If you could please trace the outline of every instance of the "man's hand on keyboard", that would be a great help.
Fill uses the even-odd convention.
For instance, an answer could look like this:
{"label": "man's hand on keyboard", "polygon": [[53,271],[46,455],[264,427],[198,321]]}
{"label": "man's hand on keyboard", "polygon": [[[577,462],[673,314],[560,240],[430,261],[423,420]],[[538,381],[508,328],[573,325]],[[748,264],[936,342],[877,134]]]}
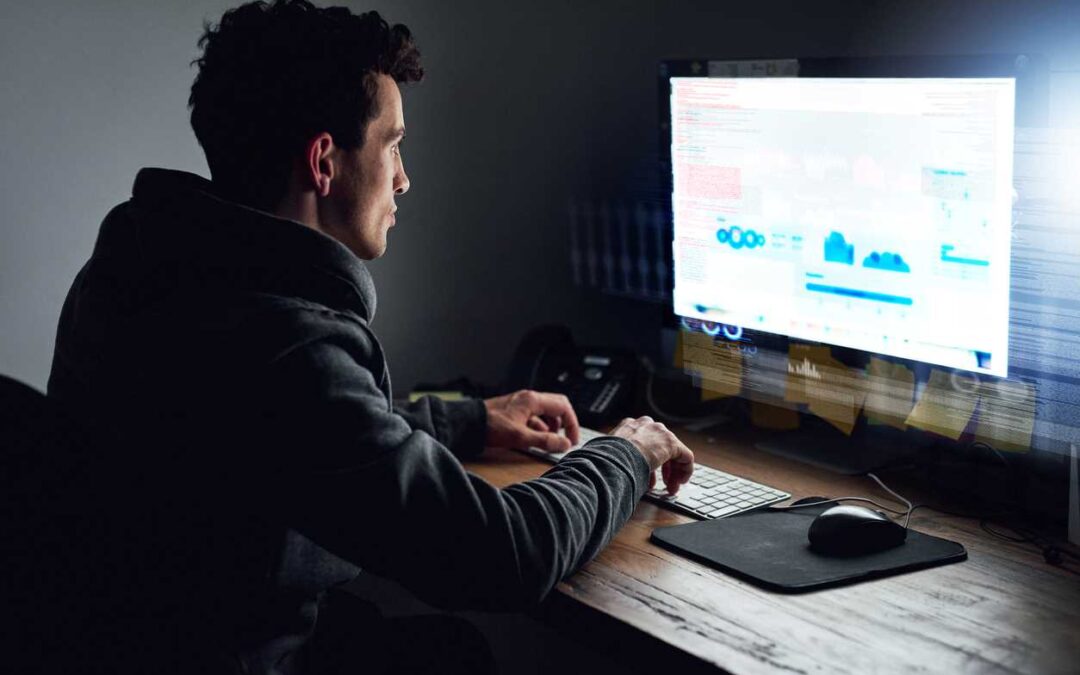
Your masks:
{"label": "man's hand on keyboard", "polygon": [[[578,418],[565,395],[522,390],[508,395],[484,400],[488,418],[486,446],[508,448],[536,447],[551,452],[564,452],[579,443],[580,437]],[[560,429],[565,429],[565,436],[559,434]]]}
{"label": "man's hand on keyboard", "polygon": [[676,494],[680,486],[688,482],[693,472],[694,462],[693,454],[665,425],[654,421],[651,417],[625,418],[609,434],[627,439],[637,447],[648,463],[651,471],[649,489],[653,490],[655,483],[655,470],[661,468],[663,480],[669,493]]}

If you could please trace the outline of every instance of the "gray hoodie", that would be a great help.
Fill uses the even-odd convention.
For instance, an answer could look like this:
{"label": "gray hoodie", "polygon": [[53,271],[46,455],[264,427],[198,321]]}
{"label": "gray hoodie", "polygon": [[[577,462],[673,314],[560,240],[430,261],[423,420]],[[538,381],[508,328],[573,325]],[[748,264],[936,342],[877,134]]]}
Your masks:
{"label": "gray hoodie", "polygon": [[370,325],[375,311],[375,289],[365,265],[341,244],[309,228],[219,198],[210,182],[189,173],[145,168],[136,179],[132,199],[114,208],[103,223],[94,251],[70,290],[60,321],[48,392],[103,437],[95,480],[109,487],[108,519],[115,524],[115,584],[101,591],[103,633],[112,636],[97,658],[155,671],[215,667],[253,673],[297,672],[295,654],[313,633],[321,594],[365,569],[396,581],[441,608],[513,610],[537,604],[566,576],[597,554],[629,517],[647,486],[648,465],[627,440],[598,438],[536,479],[499,490],[463,468],[460,460],[482,451],[486,420],[483,402],[424,399],[407,410],[394,409],[385,355]]}

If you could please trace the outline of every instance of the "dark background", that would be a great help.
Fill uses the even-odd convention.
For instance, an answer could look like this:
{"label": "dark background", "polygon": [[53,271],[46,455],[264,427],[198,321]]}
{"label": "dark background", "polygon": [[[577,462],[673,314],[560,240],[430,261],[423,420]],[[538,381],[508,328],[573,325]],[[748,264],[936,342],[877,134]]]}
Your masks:
{"label": "dark background", "polygon": [[[375,8],[389,20],[410,25],[424,54],[427,80],[405,90],[405,117],[409,137],[403,152],[413,188],[403,199],[386,257],[371,265],[380,294],[375,326],[389,354],[396,392],[403,393],[420,380],[444,380],[463,374],[489,384],[500,379],[520,334],[539,322],[567,322],[582,342],[625,344],[648,350],[659,343],[660,306],[575,287],[571,278],[568,214],[570,201],[636,200],[655,190],[657,61],[686,55],[717,58],[929,54],[1042,53],[1050,64],[1050,123],[1062,127],[1080,127],[1080,2],[982,1],[668,1],[523,2],[407,0],[399,2],[347,3],[355,12]],[[111,206],[127,198],[137,168],[155,165],[208,173],[187,120],[186,102],[201,25],[235,2],[118,1],[5,3],[0,7],[0,139],[0,371],[44,388],[61,302],[76,271],[89,254],[101,219]]]}

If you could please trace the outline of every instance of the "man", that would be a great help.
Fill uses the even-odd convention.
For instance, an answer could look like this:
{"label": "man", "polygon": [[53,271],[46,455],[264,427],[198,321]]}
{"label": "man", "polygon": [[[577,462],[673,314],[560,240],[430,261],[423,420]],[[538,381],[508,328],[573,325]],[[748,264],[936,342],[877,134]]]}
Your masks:
{"label": "man", "polygon": [[[488,400],[451,403],[426,398],[407,410],[394,410],[386,362],[372,327],[375,291],[363,261],[383,255],[399,197],[411,187],[400,154],[405,131],[399,84],[422,78],[418,52],[405,26],[389,26],[374,11],[357,17],[344,8],[318,9],[302,0],[238,6],[206,32],[190,99],[192,125],[207,157],[213,181],[178,172],[147,168],[137,175],[132,198],[106,216],[92,256],[75,281],[62,313],[48,392],[114,442],[104,446],[94,480],[105,485],[92,500],[112,527],[110,557],[117,576],[97,595],[103,619],[87,642],[101,670],[273,673],[349,671],[424,657],[425,647],[402,646],[402,634],[327,592],[365,569],[398,581],[427,601],[444,608],[515,609],[537,603],[561,580],[601,550],[627,518],[661,466],[669,491],[688,480],[694,457],[666,428],[647,418],[624,421],[607,437],[593,441],[536,480],[499,490],[465,471],[460,461],[490,447],[536,446],[565,451],[578,436],[577,418],[565,397],[527,391]],[[443,628],[409,633],[408,639],[454,641]]]}

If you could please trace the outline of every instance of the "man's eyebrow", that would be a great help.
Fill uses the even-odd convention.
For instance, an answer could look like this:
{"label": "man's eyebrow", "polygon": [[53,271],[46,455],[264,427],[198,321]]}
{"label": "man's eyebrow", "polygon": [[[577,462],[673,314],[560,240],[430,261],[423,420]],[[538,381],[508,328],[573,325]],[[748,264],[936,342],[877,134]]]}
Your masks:
{"label": "man's eyebrow", "polygon": [[391,141],[399,140],[404,138],[406,134],[404,127],[397,127],[389,133],[387,138]]}

